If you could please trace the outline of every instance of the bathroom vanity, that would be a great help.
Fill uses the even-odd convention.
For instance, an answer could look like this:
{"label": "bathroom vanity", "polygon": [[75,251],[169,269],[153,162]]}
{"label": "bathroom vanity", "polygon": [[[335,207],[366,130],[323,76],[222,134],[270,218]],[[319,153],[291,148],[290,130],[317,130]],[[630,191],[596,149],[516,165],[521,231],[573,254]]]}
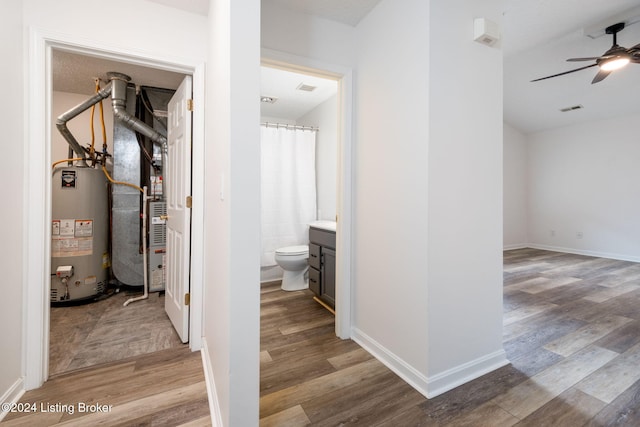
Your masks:
{"label": "bathroom vanity", "polygon": [[327,221],[317,221],[310,224],[309,233],[309,289],[314,292],[317,298],[333,309],[335,309],[335,287],[336,233],[335,222]]}

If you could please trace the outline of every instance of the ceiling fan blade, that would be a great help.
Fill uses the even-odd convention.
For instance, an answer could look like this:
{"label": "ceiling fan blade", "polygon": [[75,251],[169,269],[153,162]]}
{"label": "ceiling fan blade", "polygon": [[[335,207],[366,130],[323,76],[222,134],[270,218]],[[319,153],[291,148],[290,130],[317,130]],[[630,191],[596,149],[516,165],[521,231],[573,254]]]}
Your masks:
{"label": "ceiling fan blade", "polygon": [[628,52],[631,57],[631,62],[634,63],[640,63],[640,44],[638,44],[628,49]]}
{"label": "ceiling fan blade", "polygon": [[592,84],[598,83],[608,76],[612,71],[604,71],[601,68],[592,81]]}
{"label": "ceiling fan blade", "polygon": [[584,61],[594,61],[599,59],[603,57],[583,57],[581,58],[570,58],[565,61],[571,62]]}
{"label": "ceiling fan blade", "polygon": [[596,66],[598,65],[596,64],[592,64],[587,66],[586,66],[575,69],[560,73],[541,78],[535,79],[536,80],[531,80],[531,82],[534,82],[543,80],[555,77],[560,76],[578,71]]}

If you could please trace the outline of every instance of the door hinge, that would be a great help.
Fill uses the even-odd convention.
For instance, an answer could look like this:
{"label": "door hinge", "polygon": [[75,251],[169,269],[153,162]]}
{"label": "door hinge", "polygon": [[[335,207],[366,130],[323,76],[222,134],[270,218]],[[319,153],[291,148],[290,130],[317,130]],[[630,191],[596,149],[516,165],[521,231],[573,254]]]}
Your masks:
{"label": "door hinge", "polygon": [[187,102],[187,110],[190,111],[194,111],[194,103],[193,99],[188,99]]}
{"label": "door hinge", "polygon": [[188,208],[192,208],[192,198],[191,196],[187,196],[186,199],[186,207]]}
{"label": "door hinge", "polygon": [[185,293],[184,300],[184,304],[185,306],[189,306],[190,304],[190,293]]}

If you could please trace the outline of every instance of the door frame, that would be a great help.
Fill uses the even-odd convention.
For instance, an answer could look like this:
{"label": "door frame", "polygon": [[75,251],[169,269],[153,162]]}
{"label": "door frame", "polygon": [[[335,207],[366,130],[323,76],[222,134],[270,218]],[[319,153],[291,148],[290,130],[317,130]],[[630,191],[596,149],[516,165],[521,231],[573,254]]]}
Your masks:
{"label": "door frame", "polygon": [[[179,59],[155,53],[146,53],[118,45],[108,45],[30,27],[28,54],[25,117],[25,171],[23,179],[25,192],[24,211],[27,215],[25,222],[25,247],[24,258],[31,261],[24,264],[25,288],[23,302],[23,364],[24,386],[26,390],[40,387],[48,377],[50,304],[51,206],[51,116],[52,86],[51,49],[59,49],[121,62],[193,75],[193,102],[197,106],[204,106],[205,65],[203,61]],[[190,292],[191,296],[190,319],[190,347],[193,352],[202,347],[203,289],[203,237],[204,218],[203,203],[197,202],[204,200],[204,108],[196,108],[193,113],[192,166],[192,196],[196,201],[192,209],[191,272]]]}
{"label": "door frame", "polygon": [[353,305],[352,296],[352,169],[353,162],[352,149],[353,73],[350,68],[322,61],[264,48],[261,51],[261,65],[274,68],[317,76],[338,81],[338,146],[337,211],[336,260],[336,274],[335,331],[337,336],[343,339],[351,338]]}

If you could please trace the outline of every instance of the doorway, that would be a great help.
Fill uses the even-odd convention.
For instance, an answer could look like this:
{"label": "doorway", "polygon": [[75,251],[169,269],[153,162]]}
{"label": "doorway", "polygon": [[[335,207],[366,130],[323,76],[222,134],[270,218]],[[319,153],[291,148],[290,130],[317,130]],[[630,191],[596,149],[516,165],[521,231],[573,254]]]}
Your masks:
{"label": "doorway", "polygon": [[[176,141],[176,137],[166,139],[176,118],[169,120],[172,112],[184,115],[183,109],[175,109],[176,102],[191,98],[191,76],[52,49],[52,121],[74,130],[70,136],[52,129],[53,176],[52,181],[52,256],[49,372],[55,374],[179,346],[188,339],[187,323],[182,320],[181,313],[174,313],[170,322],[166,313],[174,309],[175,271],[183,270],[171,260],[179,249],[169,248],[175,239],[167,239],[175,228],[168,225],[178,216],[173,208],[170,220],[161,218],[175,205],[175,190],[190,184],[191,152],[179,153],[177,157],[188,159],[186,170],[176,173],[169,171],[177,162],[167,161]],[[111,105],[111,94],[115,97],[117,92],[130,122],[136,122],[139,133],[115,118],[116,107]],[[73,153],[66,146],[73,146],[73,139],[84,142],[76,144],[85,149],[88,161],[79,161],[78,146]],[[183,121],[182,138],[190,147],[191,121]],[[112,93],[88,108],[87,99],[94,99],[95,94],[107,89]],[[66,181],[66,176],[77,176],[78,183]],[[188,306],[179,305],[176,310],[188,312]],[[183,186],[173,185],[183,181],[185,176],[190,179]],[[188,244],[188,235],[181,233],[181,240]]]}
{"label": "doorway", "polygon": [[[190,112],[176,108],[176,104],[191,98],[191,76],[53,49],[52,54],[52,122],[58,124],[63,121],[71,136],[53,128],[51,132],[53,166],[52,189],[52,260],[49,359],[49,371],[51,375],[180,346],[188,340],[188,322],[183,321],[181,310],[188,315],[188,306],[174,303],[176,274],[166,274],[181,270],[172,259],[178,249],[168,247],[177,239],[169,239],[176,227],[175,190],[190,185],[191,150],[176,155],[188,160],[179,173],[169,171],[178,163],[167,161],[177,142],[186,141],[190,147],[191,120],[175,120],[175,116],[190,118]],[[122,107],[143,133],[135,132],[117,118],[111,101],[117,92],[122,98]],[[85,151],[89,161],[72,160],[83,156],[69,150],[74,138]],[[90,106],[86,103],[102,90],[109,91],[101,101]],[[163,142],[169,134],[177,135],[175,123],[182,123],[182,138],[171,137],[168,144]],[[188,235],[181,233],[179,240],[188,244]],[[185,176],[190,179],[181,186],[173,185],[183,182]],[[172,219],[162,219],[163,212]]]}
{"label": "doorway", "polygon": [[337,336],[343,339],[351,338],[351,313],[352,309],[351,286],[351,246],[352,232],[351,221],[352,217],[351,190],[352,161],[351,144],[352,100],[352,71],[347,68],[308,59],[263,48],[262,66],[331,80],[337,82],[337,126],[337,160],[336,167],[337,171],[336,184],[336,251],[335,308],[335,331]]}
{"label": "doorway", "polygon": [[[43,33],[39,35],[34,47],[30,71],[30,80],[36,83],[29,88],[30,107],[28,115],[32,125],[28,140],[28,150],[36,155],[30,157],[29,175],[27,203],[29,215],[28,221],[34,223],[27,240],[27,253],[31,259],[43,259],[43,263],[27,272],[27,300],[25,320],[25,343],[26,361],[25,389],[38,388],[48,377],[50,312],[49,307],[49,289],[51,245],[51,177],[50,173],[52,156],[50,120],[52,109],[51,64],[52,50],[57,49],[107,60],[193,76],[194,85],[193,89],[194,103],[203,105],[204,91],[204,63],[176,63],[160,57],[152,58],[141,58],[126,50],[103,49],[76,43]],[[202,288],[202,265],[202,221],[196,221],[204,216],[200,205],[191,210],[194,219],[191,264],[190,270],[192,281],[190,296],[190,315],[189,346],[193,351],[201,348]],[[193,158],[202,159],[204,127],[204,115],[202,110],[195,110],[194,114],[193,141]],[[193,164],[194,181],[191,193],[193,197],[203,198],[203,166],[197,159]],[[47,101],[38,103],[37,99]]]}

